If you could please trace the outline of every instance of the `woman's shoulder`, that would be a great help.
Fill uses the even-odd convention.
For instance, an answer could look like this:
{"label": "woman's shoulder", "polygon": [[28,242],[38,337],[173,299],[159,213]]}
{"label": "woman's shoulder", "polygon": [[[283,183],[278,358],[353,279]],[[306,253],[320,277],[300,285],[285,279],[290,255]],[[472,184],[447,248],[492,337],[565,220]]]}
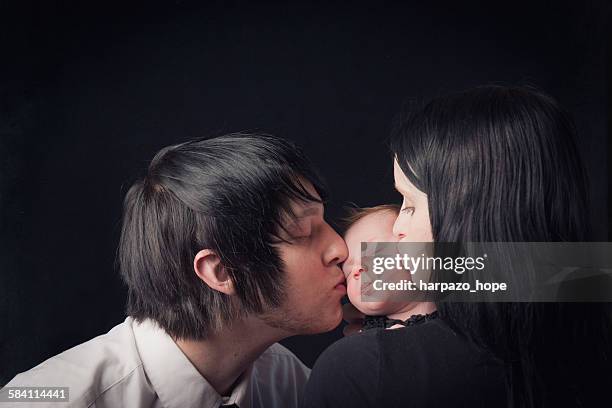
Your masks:
{"label": "woman's shoulder", "polygon": [[366,332],[357,334],[342,338],[331,345],[319,356],[313,368],[315,375],[324,373],[329,377],[333,376],[336,372],[341,371],[343,375],[354,373],[362,373],[364,368],[367,368],[369,376],[375,376],[380,356],[380,332],[383,330],[371,330]]}
{"label": "woman's shoulder", "polygon": [[[360,372],[366,367],[371,375],[375,375],[377,370],[384,355],[394,354],[395,351],[409,356],[412,352],[423,351],[423,347],[439,350],[436,345],[442,343],[449,343],[453,340],[457,341],[458,334],[440,319],[436,319],[398,329],[372,329],[340,339],[328,347],[317,360],[313,370],[330,374],[340,370],[345,374]],[[393,350],[398,346],[399,350]]]}
{"label": "woman's shoulder", "polygon": [[403,351],[422,351],[423,348],[436,348],[440,345],[447,347],[452,347],[456,345],[466,346],[471,343],[469,339],[463,335],[445,320],[442,318],[439,317],[406,327],[391,330],[377,331],[377,341],[378,347],[389,347],[395,344],[400,344]]}
{"label": "woman's shoulder", "polygon": [[505,371],[504,364],[490,352],[462,334],[443,319],[439,318],[426,324],[394,330],[389,330],[378,334],[378,346],[381,351],[379,365],[380,374],[379,379],[381,386],[379,390],[382,399],[387,403],[393,405],[406,403],[406,393],[414,406],[441,406],[445,405],[462,406],[499,406],[505,404]]}
{"label": "woman's shoulder", "polygon": [[[381,395],[387,387],[383,382],[387,374],[386,361],[402,355],[412,355],[410,342],[391,340],[399,346],[389,349],[389,338],[395,339],[397,335],[419,338],[423,332],[438,331],[431,320],[423,323],[400,329],[387,330],[383,329],[371,329],[339,340],[327,348],[316,361],[306,388],[304,406],[309,407],[368,407],[377,406],[381,399]],[[413,363],[417,363],[420,359],[409,359]],[[413,370],[405,366],[403,369]]]}
{"label": "woman's shoulder", "polygon": [[479,390],[486,401],[496,402],[503,394],[503,367],[491,354],[476,345],[442,319],[438,318],[419,324],[404,328],[387,330],[375,329],[344,338],[331,345],[318,359],[313,369],[306,392],[307,407],[346,406],[367,407],[378,406],[382,400],[396,405],[410,400],[416,406],[433,401],[443,403],[454,401],[446,401],[447,396],[438,395],[433,388],[439,391],[446,389],[463,403],[472,402],[473,390]]}
{"label": "woman's shoulder", "polygon": [[379,364],[378,329],[340,339],[327,348],[318,358],[311,373],[304,395],[304,407],[315,407],[319,408],[332,407],[365,407],[376,406],[379,380]]}
{"label": "woman's shoulder", "polygon": [[502,363],[488,350],[475,343],[470,337],[466,335],[442,318],[438,318],[422,324],[393,330],[378,330],[376,334],[376,347],[380,354],[380,363],[385,372],[400,370],[417,372],[426,367],[428,372],[441,375],[450,375],[454,370],[458,373],[485,365],[489,367],[501,367]]}

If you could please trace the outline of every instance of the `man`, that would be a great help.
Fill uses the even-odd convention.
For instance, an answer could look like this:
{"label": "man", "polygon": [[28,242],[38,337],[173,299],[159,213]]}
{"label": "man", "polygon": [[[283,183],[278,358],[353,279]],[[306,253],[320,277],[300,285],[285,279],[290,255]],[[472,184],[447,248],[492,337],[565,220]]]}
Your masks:
{"label": "man", "polygon": [[225,405],[242,407],[292,407],[298,404],[309,370],[289,351],[275,342],[292,335],[325,332],[337,327],[342,317],[340,301],[345,292],[344,277],[338,265],[348,256],[345,243],[323,218],[324,189],[320,180],[303,154],[293,144],[276,138],[243,134],[235,134],[212,139],[188,142],[162,149],[153,159],[144,178],[133,185],[126,195],[118,260],[122,276],[128,287],[128,318],[108,333],[73,348],[14,378],[6,387],[28,386],[32,387],[55,386],[69,387],[70,407],[217,407]]}

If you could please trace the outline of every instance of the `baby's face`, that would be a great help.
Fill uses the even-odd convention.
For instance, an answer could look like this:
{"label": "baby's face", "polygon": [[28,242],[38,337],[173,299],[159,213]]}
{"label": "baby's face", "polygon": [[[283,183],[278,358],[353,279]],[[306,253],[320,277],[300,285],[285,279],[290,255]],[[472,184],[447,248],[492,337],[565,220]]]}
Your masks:
{"label": "baby's face", "polygon": [[358,221],[349,228],[344,237],[349,251],[349,256],[343,265],[343,269],[347,282],[347,293],[350,300],[353,305],[362,312],[368,315],[386,315],[395,313],[400,309],[406,306],[409,302],[404,302],[400,303],[387,300],[364,302],[361,298],[361,283],[364,270],[361,261],[361,242],[396,242],[398,238],[393,236],[393,226],[398,215],[391,210],[383,210],[367,215]]}

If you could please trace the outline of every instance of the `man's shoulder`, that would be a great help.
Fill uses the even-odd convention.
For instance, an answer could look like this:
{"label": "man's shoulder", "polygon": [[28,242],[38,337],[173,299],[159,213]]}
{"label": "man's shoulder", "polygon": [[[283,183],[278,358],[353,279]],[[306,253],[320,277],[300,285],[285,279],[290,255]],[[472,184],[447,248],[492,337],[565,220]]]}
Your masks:
{"label": "man's shoulder", "polygon": [[338,370],[345,370],[348,366],[347,375],[360,375],[364,370],[371,371],[376,368],[380,353],[380,334],[385,331],[381,329],[374,329],[357,334],[341,338],[329,346],[316,361],[314,369],[317,372],[334,373]]}
{"label": "man's shoulder", "polygon": [[277,356],[283,358],[295,359],[299,361],[298,357],[287,348],[279,343],[275,343],[268,347],[261,356]]}
{"label": "man's shoulder", "polygon": [[284,346],[279,343],[275,343],[265,350],[255,362],[255,368],[265,368],[268,370],[288,370],[286,369],[297,370],[303,372],[307,375],[310,373],[310,369],[303,364],[299,358]]}
{"label": "man's shoulder", "polygon": [[131,325],[133,321],[130,317],[122,323],[114,327],[107,333],[80,344],[48,359],[29,370],[16,375],[5,387],[69,387],[70,406],[88,406],[102,394],[132,375],[142,366],[136,347]]}
{"label": "man's shoulder", "polygon": [[252,384],[251,394],[254,400],[259,402],[255,406],[299,406],[307,380],[310,374],[310,369],[303,364],[294,354],[282,345],[275,343],[260,355],[258,359],[254,362],[251,374]]}

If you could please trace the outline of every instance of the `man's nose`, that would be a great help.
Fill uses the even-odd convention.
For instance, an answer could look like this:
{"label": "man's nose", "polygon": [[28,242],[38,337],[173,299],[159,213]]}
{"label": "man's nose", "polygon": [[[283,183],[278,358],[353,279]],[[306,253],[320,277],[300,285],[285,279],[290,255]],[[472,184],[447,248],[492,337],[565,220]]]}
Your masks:
{"label": "man's nose", "polygon": [[330,242],[326,249],[324,256],[324,261],[326,265],[337,265],[343,262],[347,259],[348,255],[348,249],[345,242],[335,230],[329,225],[330,233]]}

